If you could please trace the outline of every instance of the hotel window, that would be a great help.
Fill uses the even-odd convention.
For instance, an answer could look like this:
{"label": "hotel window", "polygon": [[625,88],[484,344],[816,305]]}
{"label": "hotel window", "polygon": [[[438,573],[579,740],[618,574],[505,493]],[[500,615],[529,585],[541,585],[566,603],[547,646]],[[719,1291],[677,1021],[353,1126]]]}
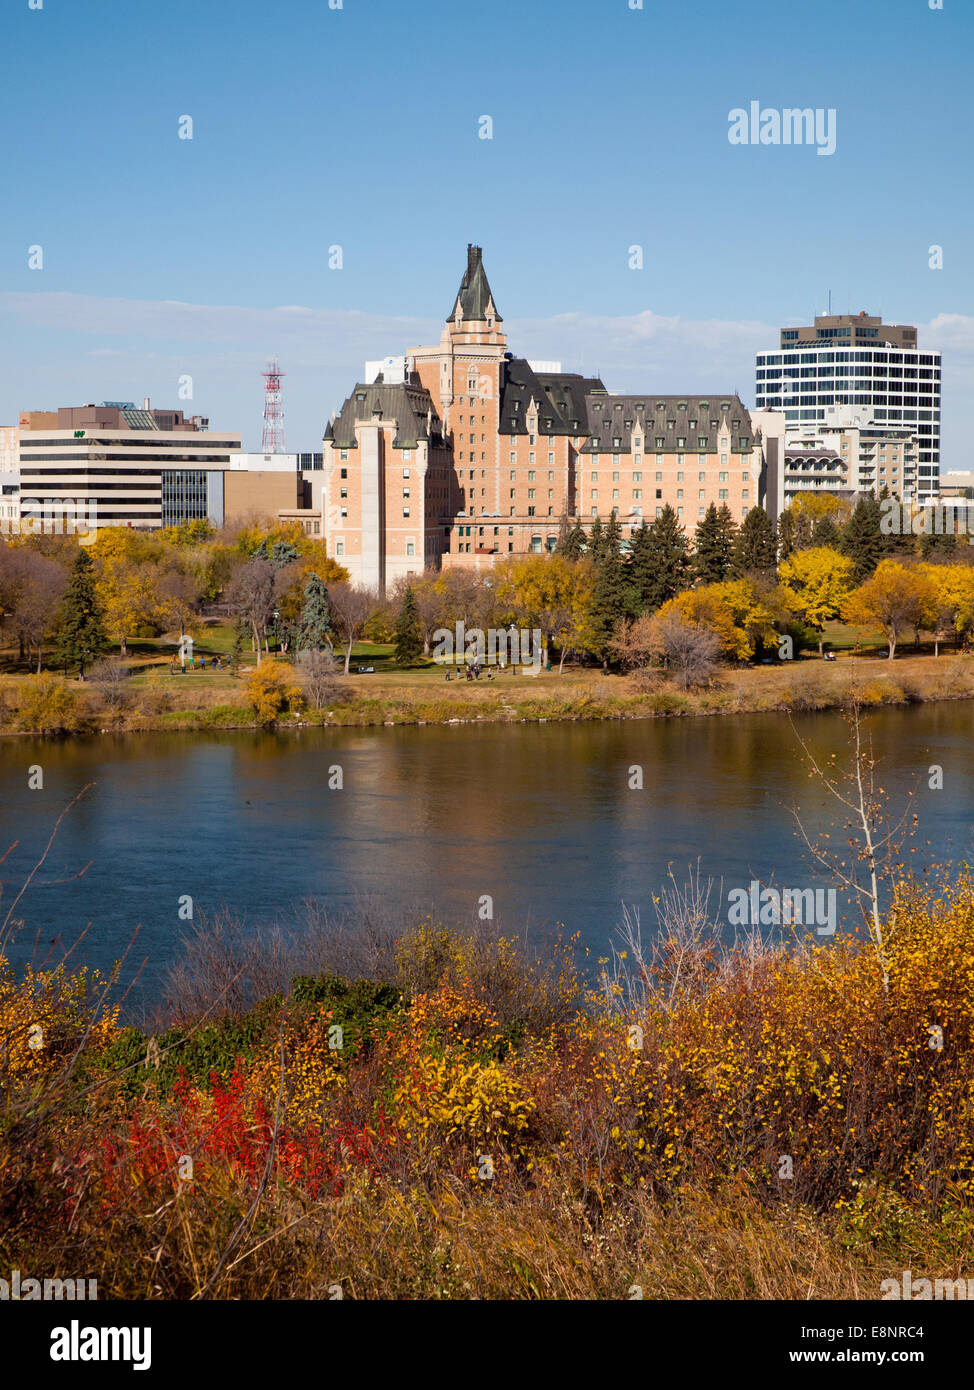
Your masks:
{"label": "hotel window", "polygon": [[590,481],[594,482],[598,482],[598,474],[596,471],[592,471],[590,477]]}
{"label": "hotel window", "polygon": [[658,450],[664,448],[665,444],[665,437],[656,437],[656,447]]}
{"label": "hotel window", "polygon": [[533,488],[528,488],[528,499],[535,499],[536,495],[536,490]]}
{"label": "hotel window", "polygon": [[664,461],[664,456],[658,453],[656,460],[658,466],[662,466]]}
{"label": "hotel window", "polygon": [[340,499],[347,499],[348,493],[348,489],[344,487],[340,489]]}
{"label": "hotel window", "polygon": [[590,492],[590,497],[592,500],[596,500],[598,496],[598,491],[594,487]]}
{"label": "hotel window", "polygon": [[705,467],[707,460],[707,456],[705,453],[698,455],[698,464]]}
{"label": "hotel window", "polygon": [[509,497],[512,499],[516,498],[515,497],[515,489],[511,488],[509,492]]}
{"label": "hotel window", "polygon": [[705,436],[703,437],[698,437],[698,446],[701,450],[705,450],[707,445],[707,437]]}
{"label": "hotel window", "polygon": [[555,461],[554,451],[549,451],[548,456],[548,464],[553,465]]}
{"label": "hotel window", "polygon": [[535,452],[529,452],[529,464],[535,464]]}
{"label": "hotel window", "polygon": [[680,482],[684,481],[684,474],[682,470],[677,473],[677,481]]}
{"label": "hotel window", "polygon": [[729,477],[728,472],[724,471],[720,472],[718,478],[719,482],[727,482]]}
{"label": "hotel window", "polygon": [[347,518],[348,514],[348,510],[347,507],[340,507],[340,514],[341,518]]}
{"label": "hotel window", "polygon": [[403,499],[409,499],[410,495],[410,488],[403,488]]}
{"label": "hotel window", "polygon": [[410,468],[403,468],[403,478],[410,478]]}
{"label": "hotel window", "polygon": [[406,557],[412,557],[415,555],[415,544],[413,540],[407,540],[406,545]]}
{"label": "hotel window", "polygon": [[336,557],[344,556],[345,552],[344,540],[336,540]]}
{"label": "hotel window", "polygon": [[744,488],[746,489],[742,489],[742,499],[746,500],[749,499],[749,489]]}
{"label": "hotel window", "polygon": [[535,445],[535,433],[530,433],[529,436],[529,445]]}
{"label": "hotel window", "polygon": [[516,478],[516,474],[515,470],[510,470],[510,480],[515,482]]}
{"label": "hotel window", "polygon": [[684,494],[683,489],[677,489],[677,499],[679,500],[683,498]]}
{"label": "hotel window", "polygon": [[726,467],[728,459],[727,453],[722,453],[720,457],[721,457],[721,466]]}
{"label": "hotel window", "polygon": [[612,490],[612,497],[614,501],[619,501],[619,490],[620,489],[616,488]]}
{"label": "hotel window", "polygon": [[535,470],[532,469],[528,471],[528,481],[532,482],[536,480],[535,477]]}
{"label": "hotel window", "polygon": [[633,500],[637,501],[641,500],[642,494],[641,489],[633,489]]}
{"label": "hotel window", "polygon": [[620,478],[620,475],[618,471],[614,471],[612,475],[612,482],[618,482]]}
{"label": "hotel window", "polygon": [[591,516],[595,518],[598,514],[598,508],[594,506],[591,509]]}
{"label": "hotel window", "polygon": [[699,489],[698,494],[698,500],[705,500],[706,496],[706,492],[705,489]]}
{"label": "hotel window", "polygon": [[718,494],[718,498],[721,500],[726,500],[729,494],[727,489],[719,489]]}
{"label": "hotel window", "polygon": [[655,479],[656,482],[661,482],[663,478],[663,475],[661,471],[657,471]]}
{"label": "hotel window", "polygon": [[661,517],[663,508],[658,506],[656,509],[656,516],[657,518]]}
{"label": "hotel window", "polygon": [[343,461],[347,460],[348,456],[348,449],[340,449],[340,460]]}
{"label": "hotel window", "polygon": [[656,490],[656,496],[658,499],[662,497],[662,489],[658,488]]}
{"label": "hotel window", "polygon": [[511,451],[509,457],[509,462],[512,464],[516,463],[516,453],[513,451]]}
{"label": "hotel window", "polygon": [[342,480],[347,479],[348,474],[348,470],[344,468],[340,470],[340,476]]}
{"label": "hotel window", "polygon": [[618,466],[620,461],[620,457],[617,453],[612,455],[612,462],[614,466]]}
{"label": "hotel window", "polygon": [[553,489],[549,488],[548,491],[548,498],[550,501],[553,497]]}
{"label": "hotel window", "polygon": [[685,458],[684,454],[680,453],[677,456],[677,462],[678,466],[682,466],[685,462]]}
{"label": "hotel window", "polygon": [[678,517],[683,517],[684,513],[684,508],[680,505],[677,509],[677,513]]}
{"label": "hotel window", "polygon": [[532,517],[536,515],[536,510],[534,506],[528,505],[528,516]]}
{"label": "hotel window", "polygon": [[698,482],[706,482],[706,473],[702,471],[698,473]]}
{"label": "hotel window", "polygon": [[411,459],[411,448],[403,448],[402,453],[402,460],[407,461]]}
{"label": "hotel window", "polygon": [[676,443],[677,441],[677,448],[680,449],[685,448],[686,441],[685,437],[678,437]]}
{"label": "hotel window", "polygon": [[642,481],[642,476],[641,471],[635,471],[633,474],[633,481],[638,483]]}
{"label": "hotel window", "polygon": [[549,482],[553,481],[553,471],[549,471],[548,474],[548,480]]}
{"label": "hotel window", "polygon": [[642,459],[640,453],[636,453],[634,457],[634,463],[637,467],[641,465]]}

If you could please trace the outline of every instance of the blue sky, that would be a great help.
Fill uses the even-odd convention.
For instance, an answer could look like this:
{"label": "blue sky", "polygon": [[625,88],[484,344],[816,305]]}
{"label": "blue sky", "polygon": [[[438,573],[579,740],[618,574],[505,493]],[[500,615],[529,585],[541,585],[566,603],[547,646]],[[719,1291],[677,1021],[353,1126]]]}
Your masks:
{"label": "blue sky", "polygon": [[[944,467],[963,467],[961,417],[974,406],[974,333],[970,91],[974,10],[968,0],[836,0],[644,0],[640,11],[624,0],[494,0],[487,6],[448,0],[343,0],[339,11],[323,0],[42,0],[4,0],[0,26],[4,214],[0,225],[0,423],[15,423],[18,410],[121,397],[175,405],[179,376],[193,376],[193,411],[259,445],[263,360],[275,352],[283,361],[288,447],[310,449],[362,370],[363,360],[437,338],[460,279],[468,240],[479,244],[513,351],[602,374],[610,390],[736,390],[753,401],[753,351],[776,342],[776,328],[826,309],[881,312],[888,321],[918,323],[922,343],[944,349]],[[811,147],[736,147],[727,141],[729,111],[757,99],[765,107],[834,107],[838,148],[826,158]],[[27,269],[30,245],[43,246],[43,270]],[[193,140],[177,139],[180,116],[193,116]],[[943,246],[944,269],[928,268],[930,245]],[[342,246],[343,269],[328,269],[328,246]],[[628,248],[643,247],[644,269],[629,269]],[[493,139],[477,138],[482,115],[493,118]]]}

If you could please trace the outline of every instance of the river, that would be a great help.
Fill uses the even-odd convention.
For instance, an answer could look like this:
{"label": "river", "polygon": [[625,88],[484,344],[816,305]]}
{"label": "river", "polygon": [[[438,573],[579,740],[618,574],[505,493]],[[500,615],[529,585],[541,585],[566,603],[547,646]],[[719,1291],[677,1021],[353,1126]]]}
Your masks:
{"label": "river", "polygon": [[[652,920],[652,897],[671,867],[680,882],[694,862],[728,890],[755,879],[793,886],[826,882],[803,855],[790,808],[797,803],[811,831],[827,829],[837,816],[804,764],[796,729],[820,758],[847,746],[847,727],[838,713],[803,716],[749,715],[677,720],[464,725],[256,733],[105,736],[71,741],[0,739],[0,850],[18,841],[2,866],[4,911],[46,844],[58,814],[87,783],[94,784],[62,822],[50,856],[14,915],[24,922],[10,955],[14,961],[59,957],[54,938],[70,944],[91,924],[72,960],[106,968],[126,950],[137,924],[141,929],[131,960],[145,963],[138,988],[149,1001],[180,945],[180,901],[191,896],[196,913],[226,906],[251,921],[287,916],[290,906],[311,895],[338,912],[362,902],[433,912],[445,920],[470,919],[483,895],[492,897],[496,921],[515,930],[559,922],[602,955],[625,902]],[[874,711],[864,717],[888,789],[899,806],[913,787],[920,826],[915,842],[917,864],[971,857],[974,811],[974,702],[955,702]],[[932,765],[943,768],[943,788],[930,788]],[[30,767],[42,769],[43,788],[30,789]],[[630,787],[632,766],[642,767],[643,789]]]}

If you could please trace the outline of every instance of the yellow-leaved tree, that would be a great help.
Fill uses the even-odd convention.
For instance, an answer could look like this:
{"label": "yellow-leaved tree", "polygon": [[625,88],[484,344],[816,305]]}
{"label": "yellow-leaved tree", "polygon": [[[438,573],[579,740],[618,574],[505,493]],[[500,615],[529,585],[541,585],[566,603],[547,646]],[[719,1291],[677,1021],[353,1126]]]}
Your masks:
{"label": "yellow-leaved tree", "polygon": [[689,622],[708,626],[718,635],[725,656],[742,661],[749,660],[754,656],[759,643],[770,646],[776,644],[777,634],[774,624],[782,617],[782,610],[773,600],[771,594],[761,590],[751,579],[738,579],[700,587],[679,594],[662,605],[658,614],[664,619],[673,611]]}
{"label": "yellow-leaved tree", "polygon": [[852,587],[854,564],[851,559],[828,547],[815,547],[793,552],[779,567],[779,577],[782,593],[789,609],[818,632],[819,654],[822,654],[824,624],[837,617]]}
{"label": "yellow-leaved tree", "polygon": [[937,596],[934,584],[920,567],[909,568],[895,561],[886,559],[880,562],[874,574],[849,594],[842,607],[842,616],[846,621],[862,625],[874,624],[881,628],[888,644],[889,660],[894,658],[899,633],[906,627],[918,633],[921,626],[932,628],[935,622]]}

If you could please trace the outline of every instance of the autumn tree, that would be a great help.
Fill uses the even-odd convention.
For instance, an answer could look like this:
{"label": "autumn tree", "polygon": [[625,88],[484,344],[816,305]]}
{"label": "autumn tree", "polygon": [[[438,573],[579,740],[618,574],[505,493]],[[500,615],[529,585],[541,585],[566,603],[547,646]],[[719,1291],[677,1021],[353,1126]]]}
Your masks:
{"label": "autumn tree", "polygon": [[349,675],[352,649],[379,602],[377,594],[372,590],[354,587],[350,584],[342,582],[329,586],[328,593],[335,628],[346,645],[344,668],[345,675]]}
{"label": "autumn tree", "polygon": [[887,641],[889,659],[893,660],[899,633],[905,628],[916,629],[931,606],[931,590],[929,582],[923,575],[892,560],[883,560],[877,567],[875,573],[851,592],[843,605],[842,616],[848,622],[864,625],[876,624],[881,628]]}
{"label": "autumn tree", "polygon": [[823,632],[825,623],[838,617],[843,604],[851,589],[854,566],[852,560],[832,549],[819,547],[795,552],[781,563],[779,570],[779,578],[784,599],[790,609],[817,632],[820,656],[823,648]]}

